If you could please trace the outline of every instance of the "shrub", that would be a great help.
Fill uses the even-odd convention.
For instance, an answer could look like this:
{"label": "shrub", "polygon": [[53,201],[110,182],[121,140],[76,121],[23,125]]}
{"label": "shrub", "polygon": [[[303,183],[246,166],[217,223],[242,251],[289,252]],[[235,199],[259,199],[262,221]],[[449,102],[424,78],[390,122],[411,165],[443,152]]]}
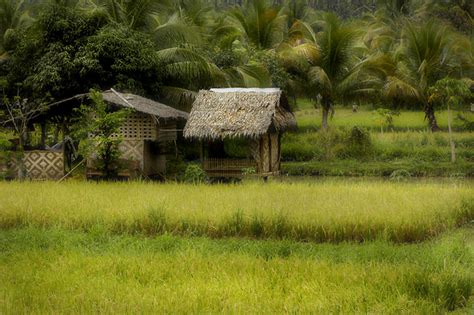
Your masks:
{"label": "shrub", "polygon": [[365,129],[357,127],[353,127],[349,133],[346,142],[345,150],[344,155],[347,157],[356,158],[361,157],[365,157],[371,153],[373,149],[372,142],[371,143],[370,133]]}
{"label": "shrub", "polygon": [[206,175],[204,171],[198,164],[192,163],[191,162],[186,168],[184,176],[184,181],[188,183],[197,184],[202,183],[206,180]]}
{"label": "shrub", "polygon": [[392,172],[390,176],[390,180],[397,181],[401,181],[406,180],[411,177],[411,173],[404,169],[400,169]]}
{"label": "shrub", "polygon": [[166,179],[177,180],[183,180],[184,178],[187,167],[186,163],[184,161],[183,157],[180,155],[174,156],[176,155],[171,155],[167,161],[166,168]]}

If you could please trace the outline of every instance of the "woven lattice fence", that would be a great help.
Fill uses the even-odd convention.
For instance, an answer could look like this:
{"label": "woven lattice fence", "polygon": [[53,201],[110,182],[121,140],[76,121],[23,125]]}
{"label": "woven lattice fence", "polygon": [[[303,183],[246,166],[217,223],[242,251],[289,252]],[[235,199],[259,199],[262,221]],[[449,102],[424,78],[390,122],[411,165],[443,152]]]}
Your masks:
{"label": "woven lattice fence", "polygon": [[[26,177],[33,180],[56,180],[61,178],[65,175],[64,168],[64,155],[62,151],[46,151],[36,150],[34,151],[25,151],[23,157],[23,164]],[[13,179],[17,177],[19,172],[18,170],[19,166],[15,158],[13,158],[8,163],[8,173],[12,175]]]}

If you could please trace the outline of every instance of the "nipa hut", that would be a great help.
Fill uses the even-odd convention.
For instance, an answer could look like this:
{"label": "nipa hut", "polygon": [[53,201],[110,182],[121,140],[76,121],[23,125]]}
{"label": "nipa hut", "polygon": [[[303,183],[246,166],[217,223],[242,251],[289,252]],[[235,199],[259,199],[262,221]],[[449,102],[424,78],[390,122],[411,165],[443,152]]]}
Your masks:
{"label": "nipa hut", "polygon": [[230,176],[240,176],[245,173],[254,173],[261,176],[275,175],[280,174],[281,136],[286,130],[296,128],[296,120],[290,109],[287,99],[280,89],[273,88],[265,89],[254,89],[239,88],[235,89],[214,89],[199,92],[193,106],[188,120],[184,129],[184,138],[200,140],[202,144],[201,157],[203,168],[209,176],[225,177]]}

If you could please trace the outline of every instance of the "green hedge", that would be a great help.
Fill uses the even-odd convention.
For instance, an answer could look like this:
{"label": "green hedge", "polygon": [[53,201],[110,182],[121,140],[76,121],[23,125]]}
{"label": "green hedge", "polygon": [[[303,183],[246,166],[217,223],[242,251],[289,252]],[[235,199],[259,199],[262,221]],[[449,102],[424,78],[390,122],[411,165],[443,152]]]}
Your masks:
{"label": "green hedge", "polygon": [[355,160],[340,160],[336,161],[286,162],[282,165],[282,173],[293,176],[378,176],[389,177],[394,171],[404,170],[415,177],[474,177],[474,163],[460,161],[456,163],[444,162],[426,162],[410,160],[406,160],[394,161],[390,163],[384,162],[363,162]]}

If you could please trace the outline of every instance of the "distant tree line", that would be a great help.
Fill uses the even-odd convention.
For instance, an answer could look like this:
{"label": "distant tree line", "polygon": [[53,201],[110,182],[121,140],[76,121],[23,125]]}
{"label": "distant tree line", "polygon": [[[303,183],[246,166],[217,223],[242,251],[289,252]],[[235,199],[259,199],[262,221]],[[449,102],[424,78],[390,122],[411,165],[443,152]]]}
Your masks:
{"label": "distant tree line", "polygon": [[[335,105],[362,102],[393,109],[404,107],[424,110],[431,130],[437,130],[436,109],[444,106],[440,98],[433,98],[430,92],[437,82],[445,77],[460,80],[472,88],[474,75],[473,1],[461,0],[351,0],[332,1],[328,0],[247,0],[243,1],[183,0],[178,1],[164,0],[0,0],[0,86],[3,98],[0,108],[5,113],[7,104],[27,104],[26,108],[41,108],[52,102],[94,89],[116,88],[160,100],[176,107],[184,108],[190,105],[197,90],[213,87],[280,87],[293,99],[304,97],[311,99],[322,111],[323,128],[328,128],[328,119]],[[11,102],[16,97],[23,98],[22,102]],[[59,117],[50,117],[50,121],[58,121]]]}

